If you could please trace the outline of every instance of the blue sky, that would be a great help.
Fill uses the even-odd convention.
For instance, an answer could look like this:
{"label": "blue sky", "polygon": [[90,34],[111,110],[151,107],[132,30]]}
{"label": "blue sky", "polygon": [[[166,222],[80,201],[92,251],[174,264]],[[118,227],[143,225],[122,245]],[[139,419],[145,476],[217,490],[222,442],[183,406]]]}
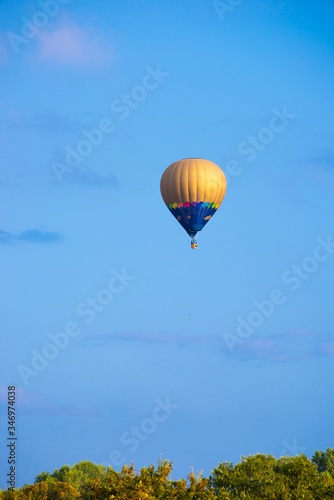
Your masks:
{"label": "blue sky", "polygon": [[[332,2],[257,0],[246,2],[190,0],[163,2],[142,1],[22,2],[0,2],[1,126],[0,218],[2,341],[0,369],[1,441],[7,438],[6,409],[7,385],[17,384],[17,485],[32,483],[37,473],[86,460],[112,465],[117,469],[133,460],[137,469],[163,457],[174,461],[175,476],[185,476],[192,467],[207,474],[221,461],[238,461],[240,456],[258,452],[274,454],[313,453],[333,446],[333,429],[333,221],[334,160],[333,95],[334,6]],[[186,157],[202,157],[218,163],[228,178],[227,194],[218,212],[198,237],[199,250],[191,251],[189,237],[164,206],[159,189],[160,177],[170,163]],[[1,447],[1,468],[7,470],[7,451]]]}

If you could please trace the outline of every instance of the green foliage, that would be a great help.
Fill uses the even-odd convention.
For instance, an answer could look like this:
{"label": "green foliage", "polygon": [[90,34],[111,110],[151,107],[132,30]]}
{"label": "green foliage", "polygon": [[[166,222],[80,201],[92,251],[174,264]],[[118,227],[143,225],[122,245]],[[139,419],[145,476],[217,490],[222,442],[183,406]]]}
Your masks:
{"label": "green foliage", "polygon": [[60,499],[65,500],[71,500],[80,499],[80,495],[79,491],[69,484],[65,482],[54,482],[48,486],[47,500],[56,500]]}
{"label": "green foliage", "polygon": [[51,473],[44,471],[43,472],[37,475],[35,479],[35,483],[39,483],[44,482],[48,484],[55,481],[55,479]]}
{"label": "green foliage", "polygon": [[38,484],[28,485],[24,486],[20,489],[17,489],[15,492],[11,491],[5,491],[3,494],[3,499],[10,500],[48,500],[47,495],[48,487],[46,483],[40,483]]}
{"label": "green foliage", "polygon": [[182,500],[196,500],[200,499],[207,500],[214,498],[213,492],[209,490],[207,485],[208,481],[200,476],[196,477],[192,472],[186,480],[173,481],[170,477],[172,470],[172,462],[164,461],[159,461],[157,468],[153,465],[143,468],[139,472],[135,472],[133,465],[123,467],[120,473],[110,469],[107,474],[104,480],[95,480],[85,485],[81,492],[84,500],[100,500],[116,498],[120,500],[171,500],[175,499]]}
{"label": "green foliage", "polygon": [[334,482],[332,477],[326,472],[320,474],[315,464],[302,454],[296,457],[285,457],[277,459],[270,455],[257,454],[242,458],[241,462],[235,466],[227,463],[220,464],[213,472],[210,478],[210,484],[213,488],[216,496],[219,500],[225,499],[270,500],[311,500],[334,499]]}
{"label": "green foliage", "polygon": [[6,490],[8,491],[1,491],[0,496],[1,500],[15,500],[15,492],[8,490],[10,491]]}
{"label": "green foliage", "polygon": [[35,483],[13,491],[0,491],[0,500],[154,500],[304,500],[334,500],[334,450],[329,448],[324,452],[316,451],[311,461],[304,454],[294,457],[284,457],[277,459],[271,455],[258,454],[242,457],[241,462],[235,465],[224,461],[214,469],[209,479],[190,473],[186,479],[173,480],[172,475],[173,462],[159,460],[157,467],[151,465],[136,472],[133,465],[123,467],[120,472],[86,461],[71,466],[65,465],[51,473],[43,472],[37,475]]}
{"label": "green foliage", "polygon": [[83,484],[91,479],[103,478],[106,474],[106,468],[101,465],[97,465],[92,462],[86,461],[82,461],[72,466],[66,465],[62,466],[59,470],[55,469],[53,473],[43,472],[37,475],[34,483],[45,482],[49,485],[58,482],[65,482],[77,489]]}
{"label": "green foliage", "polygon": [[334,477],[334,450],[329,448],[327,448],[326,452],[324,452],[316,451],[312,458],[312,462],[316,465],[319,472],[321,473],[326,471]]}
{"label": "green foliage", "polygon": [[7,491],[1,491],[0,495],[0,499],[3,500],[15,500],[16,496],[16,492],[14,492],[10,490],[5,490]]}
{"label": "green foliage", "polygon": [[6,491],[2,493],[3,499],[10,500],[73,500],[80,499],[80,492],[67,483],[54,481],[47,483],[41,481],[32,485],[26,485],[14,492],[10,491]]}

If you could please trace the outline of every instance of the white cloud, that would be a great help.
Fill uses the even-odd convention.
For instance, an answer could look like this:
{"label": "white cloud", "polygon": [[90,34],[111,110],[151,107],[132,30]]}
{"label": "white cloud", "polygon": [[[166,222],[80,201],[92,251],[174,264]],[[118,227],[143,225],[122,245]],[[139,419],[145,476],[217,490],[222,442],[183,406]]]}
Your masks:
{"label": "white cloud", "polygon": [[81,28],[74,24],[65,24],[58,28],[51,31],[41,31],[38,37],[38,59],[64,65],[80,66],[82,67],[97,66],[108,62],[114,55],[114,48],[103,42],[91,31]]}

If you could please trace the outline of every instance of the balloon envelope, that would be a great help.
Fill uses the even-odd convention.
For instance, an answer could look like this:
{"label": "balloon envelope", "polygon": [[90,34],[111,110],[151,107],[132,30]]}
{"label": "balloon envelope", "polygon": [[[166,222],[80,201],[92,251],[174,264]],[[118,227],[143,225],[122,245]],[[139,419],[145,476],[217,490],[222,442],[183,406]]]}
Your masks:
{"label": "balloon envelope", "polygon": [[224,174],[220,167],[211,161],[199,158],[186,158],[170,165],[164,172],[162,176],[160,186],[162,198],[173,215],[192,238],[200,231],[216,212],[224,198],[226,190],[226,179]]}

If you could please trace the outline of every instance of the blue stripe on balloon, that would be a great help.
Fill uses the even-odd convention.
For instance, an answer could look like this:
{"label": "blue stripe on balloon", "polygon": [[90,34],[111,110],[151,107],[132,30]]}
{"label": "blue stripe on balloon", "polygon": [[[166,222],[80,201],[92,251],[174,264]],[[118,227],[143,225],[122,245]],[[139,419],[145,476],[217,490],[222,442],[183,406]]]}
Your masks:
{"label": "blue stripe on balloon", "polygon": [[179,222],[189,235],[193,237],[197,232],[201,230],[210,219],[205,219],[206,217],[213,216],[217,209],[211,207],[209,202],[204,203],[200,202],[194,206],[184,207],[168,208],[173,215]]}

